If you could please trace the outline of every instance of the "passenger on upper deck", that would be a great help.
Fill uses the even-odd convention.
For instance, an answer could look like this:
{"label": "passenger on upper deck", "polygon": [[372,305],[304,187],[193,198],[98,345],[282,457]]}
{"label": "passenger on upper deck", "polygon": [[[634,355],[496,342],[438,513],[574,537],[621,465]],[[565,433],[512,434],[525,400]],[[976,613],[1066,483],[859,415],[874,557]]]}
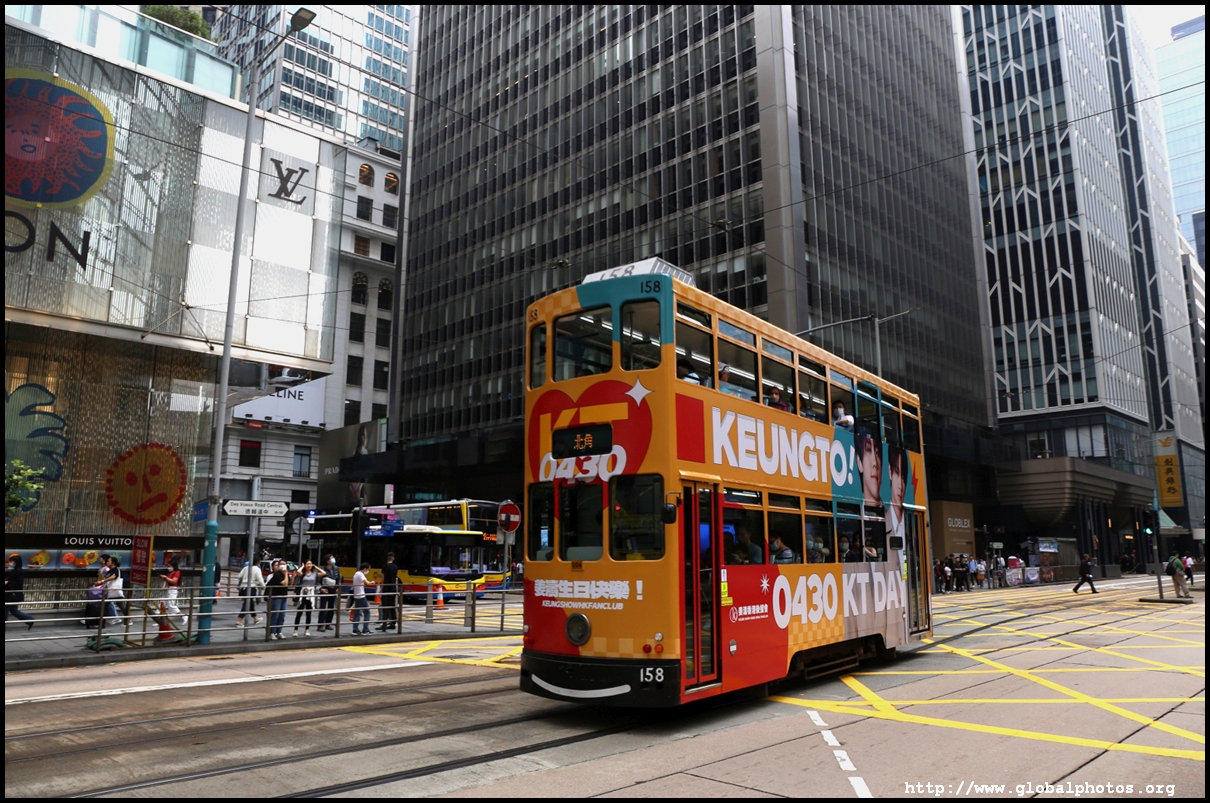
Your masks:
{"label": "passenger on upper deck", "polygon": [[677,378],[689,382],[701,385],[702,381],[701,377],[694,371],[691,362],[686,358],[679,358],[676,364],[677,374]]}
{"label": "passenger on upper deck", "polygon": [[773,408],[784,411],[789,411],[789,406],[782,398],[781,389],[775,386],[771,386],[766,391],[765,404]]}
{"label": "passenger on upper deck", "polygon": [[843,402],[836,400],[833,404],[833,426],[838,426],[852,431],[854,423],[854,419],[852,415],[846,414]]}

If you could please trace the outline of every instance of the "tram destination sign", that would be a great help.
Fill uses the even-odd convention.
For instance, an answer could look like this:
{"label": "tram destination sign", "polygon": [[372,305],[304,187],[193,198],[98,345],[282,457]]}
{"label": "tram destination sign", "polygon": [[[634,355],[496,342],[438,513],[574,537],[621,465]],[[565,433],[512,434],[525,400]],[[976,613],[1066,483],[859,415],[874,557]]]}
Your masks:
{"label": "tram destination sign", "polygon": [[289,508],[288,504],[283,502],[248,500],[225,500],[222,505],[222,512],[229,516],[276,517],[283,516],[288,512]]}
{"label": "tram destination sign", "polygon": [[556,459],[584,456],[609,454],[613,447],[612,424],[600,424],[557,430],[552,433],[552,457]]}

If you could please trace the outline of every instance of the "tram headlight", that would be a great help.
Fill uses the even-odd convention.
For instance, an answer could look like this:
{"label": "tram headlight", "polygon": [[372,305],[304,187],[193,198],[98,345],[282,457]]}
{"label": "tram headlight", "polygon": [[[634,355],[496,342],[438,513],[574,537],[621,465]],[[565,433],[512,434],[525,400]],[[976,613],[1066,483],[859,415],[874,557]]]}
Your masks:
{"label": "tram headlight", "polygon": [[663,638],[662,632],[656,632],[654,635],[653,640],[657,642],[662,642]]}
{"label": "tram headlight", "polygon": [[587,617],[581,613],[575,613],[568,617],[565,627],[565,631],[568,639],[574,646],[581,646],[585,644],[591,636],[591,624]]}

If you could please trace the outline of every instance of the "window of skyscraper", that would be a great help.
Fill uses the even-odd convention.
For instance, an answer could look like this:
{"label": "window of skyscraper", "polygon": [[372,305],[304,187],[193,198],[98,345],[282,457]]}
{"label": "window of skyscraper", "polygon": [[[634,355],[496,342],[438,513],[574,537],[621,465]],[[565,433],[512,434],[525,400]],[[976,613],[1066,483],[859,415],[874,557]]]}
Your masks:
{"label": "window of skyscraper", "polygon": [[344,418],[343,425],[347,426],[360,423],[361,415],[361,402],[358,400],[350,400],[346,399],[344,403]]}
{"label": "window of skyscraper", "polygon": [[387,193],[394,195],[398,195],[399,189],[399,181],[398,177],[395,173],[389,172],[385,174],[384,189]]}
{"label": "window of skyscraper", "polygon": [[383,206],[382,225],[391,228],[395,228],[397,224],[398,207],[387,204]]}
{"label": "window of skyscraper", "polygon": [[357,201],[357,208],[356,215],[358,219],[369,221],[372,219],[373,202],[371,198],[358,196]]}
{"label": "window of skyscraper", "polygon": [[390,341],[392,322],[390,318],[379,318],[376,322],[376,335],[375,344],[379,347],[386,348],[390,346]]}
{"label": "window of skyscraper", "polygon": [[366,318],[365,314],[352,312],[354,313],[350,313],[349,332],[349,340],[358,343],[364,342]]}
{"label": "window of skyscraper", "polygon": [[[379,310],[389,310],[393,309],[393,283],[388,279],[385,278],[380,281],[378,291],[378,300],[377,305]],[[391,247],[392,251],[391,256],[389,261],[394,261],[394,246],[392,243]],[[384,252],[383,260],[387,259]]]}
{"label": "window of skyscraper", "polygon": [[372,187],[374,184],[375,176],[375,172],[372,166],[368,164],[361,164],[359,171],[359,182],[360,184]]}
{"label": "window of skyscraper", "polygon": [[377,390],[387,390],[389,386],[389,363],[385,361],[380,361],[376,360],[374,363],[373,380],[373,387]]}
{"label": "window of skyscraper", "polygon": [[369,256],[371,243],[370,238],[360,235],[354,235],[354,253],[361,256]]}
{"label": "window of skyscraper", "polygon": [[[387,262],[394,263],[396,256],[396,245],[393,243],[387,243],[385,242],[380,244],[380,260]],[[380,296],[380,305],[381,303],[381,294]]]}
{"label": "window of skyscraper", "polygon": [[362,356],[348,355],[346,369],[346,385],[361,386],[362,380],[364,365],[364,360]]}
{"label": "window of skyscraper", "polygon": [[353,275],[352,286],[351,303],[363,305],[367,303],[368,289],[368,279],[365,274],[358,272]]}

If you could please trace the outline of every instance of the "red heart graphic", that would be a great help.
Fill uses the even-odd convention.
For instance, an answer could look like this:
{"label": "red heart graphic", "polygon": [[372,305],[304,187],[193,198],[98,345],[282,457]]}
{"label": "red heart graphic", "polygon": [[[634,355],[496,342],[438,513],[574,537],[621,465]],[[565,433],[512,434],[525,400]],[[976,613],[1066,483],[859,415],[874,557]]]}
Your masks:
{"label": "red heart graphic", "polygon": [[[581,425],[580,412],[582,408],[624,404],[628,416],[611,420],[614,446],[624,448],[626,456],[625,465],[620,474],[638,474],[650,446],[652,430],[651,395],[641,396],[641,401],[636,404],[633,386],[617,380],[603,380],[591,384],[576,401],[562,390],[554,389],[543,392],[531,409],[527,442],[531,480],[538,481],[541,462],[544,456],[541,452],[543,415],[549,414],[549,427],[559,429]],[[560,415],[567,410],[575,410],[574,414],[560,425]]]}

